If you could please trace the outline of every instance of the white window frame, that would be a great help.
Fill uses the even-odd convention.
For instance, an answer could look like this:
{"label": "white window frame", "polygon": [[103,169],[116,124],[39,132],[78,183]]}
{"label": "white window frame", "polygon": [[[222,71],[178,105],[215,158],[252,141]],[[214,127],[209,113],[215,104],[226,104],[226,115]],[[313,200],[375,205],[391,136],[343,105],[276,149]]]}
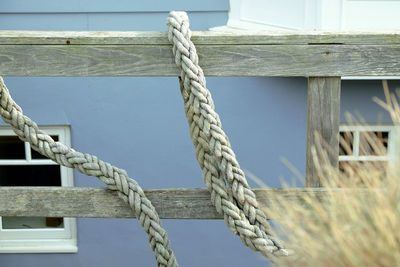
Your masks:
{"label": "white window frame", "polygon": [[[75,218],[63,218],[63,228],[46,228],[24,229],[2,229],[2,221],[0,218],[0,253],[75,253],[78,251],[77,242],[77,227]],[[29,143],[25,142],[25,160],[21,159],[0,160],[0,165],[58,165],[49,159],[32,159],[30,147]],[[69,126],[58,126],[40,126],[44,131],[50,135],[58,135],[59,141],[67,146],[71,145],[70,129]],[[72,169],[61,166],[61,186],[68,187],[72,187],[74,184]],[[15,134],[9,126],[0,126],[0,136],[15,136]]]}
{"label": "white window frame", "polygon": [[[347,162],[352,161],[384,161],[388,162],[389,169],[394,170],[396,161],[398,162],[399,153],[398,148],[398,144],[396,144],[400,138],[400,126],[392,125],[358,125],[342,124],[339,128],[340,132],[353,132],[353,155],[339,155],[339,162],[343,161]],[[387,155],[378,156],[372,155],[359,156],[359,144],[360,132],[388,132]]]}

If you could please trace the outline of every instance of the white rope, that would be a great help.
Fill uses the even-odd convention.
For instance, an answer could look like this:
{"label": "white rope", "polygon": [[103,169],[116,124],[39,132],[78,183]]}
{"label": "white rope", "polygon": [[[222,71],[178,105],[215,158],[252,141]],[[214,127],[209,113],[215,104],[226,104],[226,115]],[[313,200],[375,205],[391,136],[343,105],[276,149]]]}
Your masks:
{"label": "white rope", "polygon": [[[168,30],[168,37],[172,44],[176,63],[181,70],[180,79],[181,91],[185,105],[185,111],[190,127],[190,134],[196,149],[196,156],[202,170],[203,179],[211,194],[211,199],[218,212],[223,214],[226,225],[249,247],[254,250],[259,251],[265,256],[273,259],[276,256],[289,254],[279,242],[270,235],[270,228],[265,215],[259,207],[254,194],[251,190],[231,148],[228,138],[224,132],[218,115],[215,111],[211,95],[206,86],[205,78],[202,70],[198,63],[198,58],[194,44],[190,41],[191,34],[187,15],[183,12],[171,12],[167,20]],[[35,122],[23,114],[22,110],[12,99],[2,78],[0,76],[0,114],[4,121],[10,124],[17,135],[20,139],[29,143],[33,149],[61,165],[75,169],[84,174],[97,177],[112,190],[117,190],[120,198],[130,205],[148,236],[150,247],[154,252],[158,266],[176,267],[178,264],[170,245],[167,233],[162,227],[158,214],[136,181],[128,177],[126,171],[118,168],[89,154],[84,154],[53,140],[49,135],[39,129]],[[226,187],[226,181],[231,189]]]}
{"label": "white rope", "polygon": [[35,122],[23,114],[22,110],[14,101],[11,97],[7,88],[0,76],[0,114],[4,121],[10,124],[19,138],[24,141],[29,142],[32,148],[41,154],[64,166],[75,169],[84,174],[97,177],[108,186],[111,190],[117,190],[120,198],[130,205],[148,236],[149,243],[151,248],[154,252],[158,266],[178,267],[178,264],[173,252],[170,248],[170,243],[167,233],[162,227],[159,217],[155,209],[140,187],[135,180],[129,178],[127,172],[99,159],[93,155],[80,153],[65,145],[55,141],[47,134],[39,129]]}
{"label": "white rope", "polygon": [[[197,52],[191,39],[191,32],[189,28],[189,21],[186,13],[171,11],[167,20],[168,30],[168,37],[173,46],[173,52],[176,64],[181,71],[180,76],[181,91],[185,105],[185,111],[189,124],[191,137],[196,150],[196,156],[203,173],[203,179],[211,194],[211,199],[218,212],[223,214],[227,226],[242,239],[243,243],[252,249],[260,252],[267,257],[271,257],[279,255],[287,255],[288,253],[277,240],[270,235],[270,228],[265,215],[258,205],[255,195],[250,188],[244,174],[239,165],[226,135],[223,130],[218,114],[214,111],[214,105],[209,91],[206,87],[206,83],[203,71],[199,65]],[[227,190],[226,181],[232,190]]]}

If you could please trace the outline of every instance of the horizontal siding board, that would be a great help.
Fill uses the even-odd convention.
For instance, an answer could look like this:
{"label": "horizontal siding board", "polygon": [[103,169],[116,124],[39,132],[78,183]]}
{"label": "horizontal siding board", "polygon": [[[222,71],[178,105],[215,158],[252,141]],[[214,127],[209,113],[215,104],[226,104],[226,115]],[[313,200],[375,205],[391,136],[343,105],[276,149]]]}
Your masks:
{"label": "horizontal siding board", "polygon": [[[81,187],[0,187],[0,216],[68,217],[107,218],[131,218],[135,217],[134,213],[127,204],[120,199],[116,191],[112,191],[105,188]],[[223,217],[217,213],[210,199],[210,194],[206,189],[194,188],[184,189],[145,189],[144,192],[153,204],[159,214],[161,219],[222,219]],[[323,188],[293,188],[291,189],[254,189],[258,201],[264,206],[269,206],[273,205],[273,200],[277,197],[286,199],[289,202],[296,202],[301,201],[307,196],[314,195],[322,200],[336,192],[339,193],[343,191],[339,190],[327,193]],[[360,190],[361,194],[366,191]]]}
{"label": "horizontal siding board", "polygon": [[[223,44],[242,45],[246,44],[257,45],[292,45],[296,44],[311,45],[346,45],[350,44],[369,45],[387,45],[400,44],[400,31],[391,31],[375,33],[361,32],[326,32],[310,31],[279,32],[257,31],[193,31],[191,40],[196,44],[208,44],[212,45]],[[4,30],[0,31],[0,44],[41,44],[45,45],[52,44],[65,44],[66,40],[70,40],[72,45],[88,44],[105,45],[110,44],[114,45],[141,44],[153,45],[158,44],[169,44],[167,37],[166,27],[163,23],[162,27],[166,29],[162,32],[128,31],[34,31]]]}
{"label": "horizontal siding board", "polygon": [[[201,65],[206,75],[211,76],[281,76],[285,77],[332,76],[400,76],[400,45],[322,45],[197,45]],[[175,64],[170,45],[159,45],[0,45],[0,75],[7,76],[175,76],[179,73]]]}
{"label": "horizontal siding board", "polygon": [[196,11],[229,11],[229,0],[212,0],[192,1],[180,0],[168,1],[150,0],[144,1],[120,0],[116,1],[102,0],[75,0],[65,1],[43,0],[39,1],[23,0],[2,0],[0,3],[0,13],[66,13],[77,12],[81,13],[94,12],[155,12],[175,10]]}
{"label": "horizontal siding board", "polygon": [[[13,13],[0,14],[0,30],[22,30],[69,31],[85,30],[90,31],[163,31],[167,30],[166,21],[169,12],[139,13],[126,12],[124,13],[32,13],[27,14]],[[202,30],[217,26],[225,25],[229,16],[226,11],[206,11],[204,12],[189,12],[191,27],[192,30]]]}
{"label": "horizontal siding board", "polygon": [[0,14],[0,29],[3,30],[54,30],[52,31],[61,30],[68,30],[72,31],[85,30],[89,30],[87,27],[87,16],[84,14],[80,14],[79,13],[66,15],[62,14],[43,14],[39,15],[33,14]]}

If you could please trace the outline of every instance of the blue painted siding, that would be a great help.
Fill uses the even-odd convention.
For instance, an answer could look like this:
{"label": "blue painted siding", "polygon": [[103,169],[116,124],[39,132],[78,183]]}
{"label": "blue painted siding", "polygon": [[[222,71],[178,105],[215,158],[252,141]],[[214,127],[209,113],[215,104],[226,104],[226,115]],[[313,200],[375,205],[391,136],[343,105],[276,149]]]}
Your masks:
{"label": "blue painted siding", "polygon": [[[160,188],[177,187],[204,187],[194,153],[179,91],[177,78],[145,77],[55,77],[6,77],[5,80],[14,98],[22,107],[26,114],[42,125],[71,124],[73,147],[79,151],[96,154],[100,158],[123,168],[144,187]],[[280,161],[280,157],[285,157],[304,174],[305,166],[307,103],[307,80],[303,78],[213,78],[207,78],[207,84],[213,95],[217,110],[242,167],[254,173],[270,186],[280,187],[280,177],[284,177],[290,182],[294,176]],[[188,9],[193,30],[203,30],[226,23],[228,1],[203,1],[141,2],[138,8],[129,1],[120,2],[98,1],[94,4],[90,0],[69,5],[58,5],[56,1],[35,1],[35,6],[28,1],[2,1],[0,5],[0,28],[26,30],[145,30],[166,31],[165,21],[168,9]],[[154,266],[155,262],[144,233],[137,220],[119,219],[78,219],[79,253],[72,254],[0,254],[0,266],[14,267],[71,266]],[[264,266],[268,263],[260,256],[242,245],[239,239],[232,234],[222,221],[186,221],[164,220],[164,225],[170,236],[173,247],[181,266]],[[364,82],[344,81],[342,92],[342,118],[345,110],[358,110],[370,122],[377,121],[377,112],[385,112],[371,101],[373,95],[382,96],[380,83],[372,81]],[[75,172],[75,182],[77,186],[103,186],[101,182]],[[400,86],[400,82],[390,82],[390,87]],[[120,12],[120,8],[128,11]]]}
{"label": "blue painted siding", "polygon": [[[62,13],[58,14],[50,13],[31,13],[27,14],[17,13],[12,13],[0,14],[0,30],[52,30],[56,31],[65,30],[119,31],[166,31],[166,21],[169,11],[152,13],[148,12],[107,13]],[[191,30],[206,30],[211,27],[225,25],[227,21],[227,12],[223,11],[203,12],[192,11],[188,12],[190,17]]]}
{"label": "blue painted siding", "polygon": [[[6,81],[15,99],[25,110],[26,114],[43,124],[52,124],[57,119],[66,118],[72,129],[72,143],[77,150],[92,153],[123,168],[144,187],[162,188],[175,187],[202,187],[201,174],[195,159],[176,78],[143,78],[133,77],[111,78],[48,78],[42,77],[18,78],[6,77]],[[293,176],[280,161],[281,156],[285,157],[304,174],[306,137],[306,79],[262,78],[214,78],[208,78],[208,86],[212,92],[216,106],[242,167],[254,173],[270,186],[280,186],[279,176],[285,176],[289,182]],[[110,266],[117,256],[119,264],[127,264],[133,256],[141,266],[154,266],[153,258],[142,229],[135,220],[117,219],[78,219],[79,253],[68,255],[0,255],[0,261],[10,266],[50,266],[54,261],[59,266]],[[164,224],[170,236],[175,251],[182,266],[244,266],[246,261],[252,266],[265,266],[266,262],[260,256],[243,246],[238,238],[234,237],[221,221],[180,221],[166,220]],[[375,95],[382,96],[379,82],[361,82],[343,81],[342,110],[359,110],[369,122],[377,121],[377,112],[384,112],[370,100]],[[75,173],[77,186],[103,186],[96,179]],[[400,82],[391,82],[390,87],[400,86]],[[224,254],[218,251],[223,247]],[[389,116],[383,116],[387,122]],[[62,114],[54,117],[53,113]]]}
{"label": "blue painted siding", "polygon": [[[196,162],[176,78],[141,78],[133,77],[111,78],[47,78],[43,77],[29,78],[6,77],[6,82],[16,100],[25,110],[26,114],[43,124],[54,122],[53,111],[64,114],[72,128],[72,142],[75,149],[94,154],[123,168],[144,187],[162,188],[175,187],[204,187],[200,170]],[[283,155],[298,166],[304,166],[306,107],[306,79],[228,78],[209,78],[208,85],[213,94],[217,109],[243,168],[255,173],[271,186],[279,186],[278,175],[291,173],[279,162],[279,156]],[[118,258],[118,264],[127,264],[133,256],[141,266],[153,266],[154,261],[145,236],[136,220],[114,219],[78,219],[79,253],[68,255],[0,255],[0,261],[12,266],[48,266],[53,261],[60,261],[59,266],[110,266],[114,260],[110,255]],[[266,266],[266,261],[242,245],[239,239],[232,235],[222,221],[171,221],[163,221],[171,239],[172,245],[182,266],[243,266],[246,260],[253,266]],[[103,186],[97,179],[75,173],[76,186]],[[297,120],[293,121],[293,114],[298,114]],[[218,251],[223,248],[224,253]]]}
{"label": "blue painted siding", "polygon": [[[382,81],[378,80],[366,81],[351,81],[347,80],[342,82],[341,107],[341,121],[346,123],[347,119],[344,113],[349,112],[354,115],[360,113],[366,122],[377,123],[377,122],[390,123],[392,122],[389,114],[372,100],[373,97],[377,97],[383,100],[385,99],[382,87]],[[389,87],[393,93],[400,87],[400,80],[393,80],[389,82]]]}
{"label": "blue painted siding", "polygon": [[[126,77],[65,78],[25,77],[5,77],[6,81],[16,101],[24,107],[25,113],[41,124],[52,124],[61,119],[71,125],[73,145],[76,149],[95,154],[104,159],[127,169],[145,187],[203,187],[202,179],[192,178],[202,176],[193,154],[194,149],[190,139],[177,79],[173,77],[164,78]],[[306,133],[306,79],[262,78],[223,78],[209,77],[207,81],[225,129],[228,134],[243,168],[263,177],[269,177],[268,184],[272,186],[279,186],[279,179],[273,179],[285,173],[285,168],[265,168],[268,161],[272,160],[271,166],[280,166],[279,157],[284,156],[293,161],[302,161],[304,157]],[[76,183],[92,184],[92,180],[86,178],[82,181],[78,178]],[[92,131],[102,131],[93,138]],[[130,163],[122,165],[128,155]],[[152,168],[152,161],[157,162],[157,168]],[[297,114],[296,120],[293,120],[293,114]]]}
{"label": "blue painted siding", "polygon": [[229,1],[223,0],[206,0],[198,1],[176,0],[171,1],[157,0],[137,1],[139,0],[120,0],[116,1],[102,0],[74,0],[64,1],[42,0],[33,1],[27,0],[2,0],[0,3],[0,13],[79,13],[102,12],[112,13],[129,12],[155,12],[175,10],[194,11],[229,11]]}

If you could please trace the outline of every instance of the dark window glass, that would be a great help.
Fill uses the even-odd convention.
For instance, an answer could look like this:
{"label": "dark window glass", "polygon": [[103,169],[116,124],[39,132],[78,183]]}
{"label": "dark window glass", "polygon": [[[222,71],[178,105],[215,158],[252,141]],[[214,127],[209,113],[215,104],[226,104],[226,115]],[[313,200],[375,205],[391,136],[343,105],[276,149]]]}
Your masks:
{"label": "dark window glass", "polygon": [[0,136],[0,159],[25,159],[25,153],[24,142],[19,139],[18,137],[14,136]]}
{"label": "dark window glass", "polygon": [[365,132],[360,132],[360,136],[359,153],[360,156],[370,156],[368,155],[377,156],[382,156],[387,154],[388,141],[388,137],[389,133],[384,131],[375,132],[369,131],[363,131]]}
{"label": "dark window glass", "polygon": [[56,165],[20,165],[18,166],[0,166],[0,186],[61,186],[61,179],[60,166]]}
{"label": "dark window glass", "polygon": [[353,133],[349,131],[344,131],[346,132],[340,132],[339,147],[339,155],[353,155]]}
{"label": "dark window glass", "polygon": [[50,228],[63,228],[64,226],[63,222],[63,218],[38,217],[7,217],[3,216],[2,219],[2,228],[5,229],[27,229]]}
{"label": "dark window glass", "polygon": [[[18,165],[20,166],[0,166],[0,186],[61,186],[61,179],[60,166],[56,165],[32,165],[24,166]],[[52,228],[64,228],[63,218],[30,217],[12,217],[2,216],[2,225],[3,229],[23,229]]]}
{"label": "dark window glass", "polygon": [[[48,159],[48,158],[42,155],[38,152],[32,149],[31,150],[31,158],[34,159]],[[54,141],[59,141],[58,136],[51,135],[53,136],[50,137],[52,137]]]}

